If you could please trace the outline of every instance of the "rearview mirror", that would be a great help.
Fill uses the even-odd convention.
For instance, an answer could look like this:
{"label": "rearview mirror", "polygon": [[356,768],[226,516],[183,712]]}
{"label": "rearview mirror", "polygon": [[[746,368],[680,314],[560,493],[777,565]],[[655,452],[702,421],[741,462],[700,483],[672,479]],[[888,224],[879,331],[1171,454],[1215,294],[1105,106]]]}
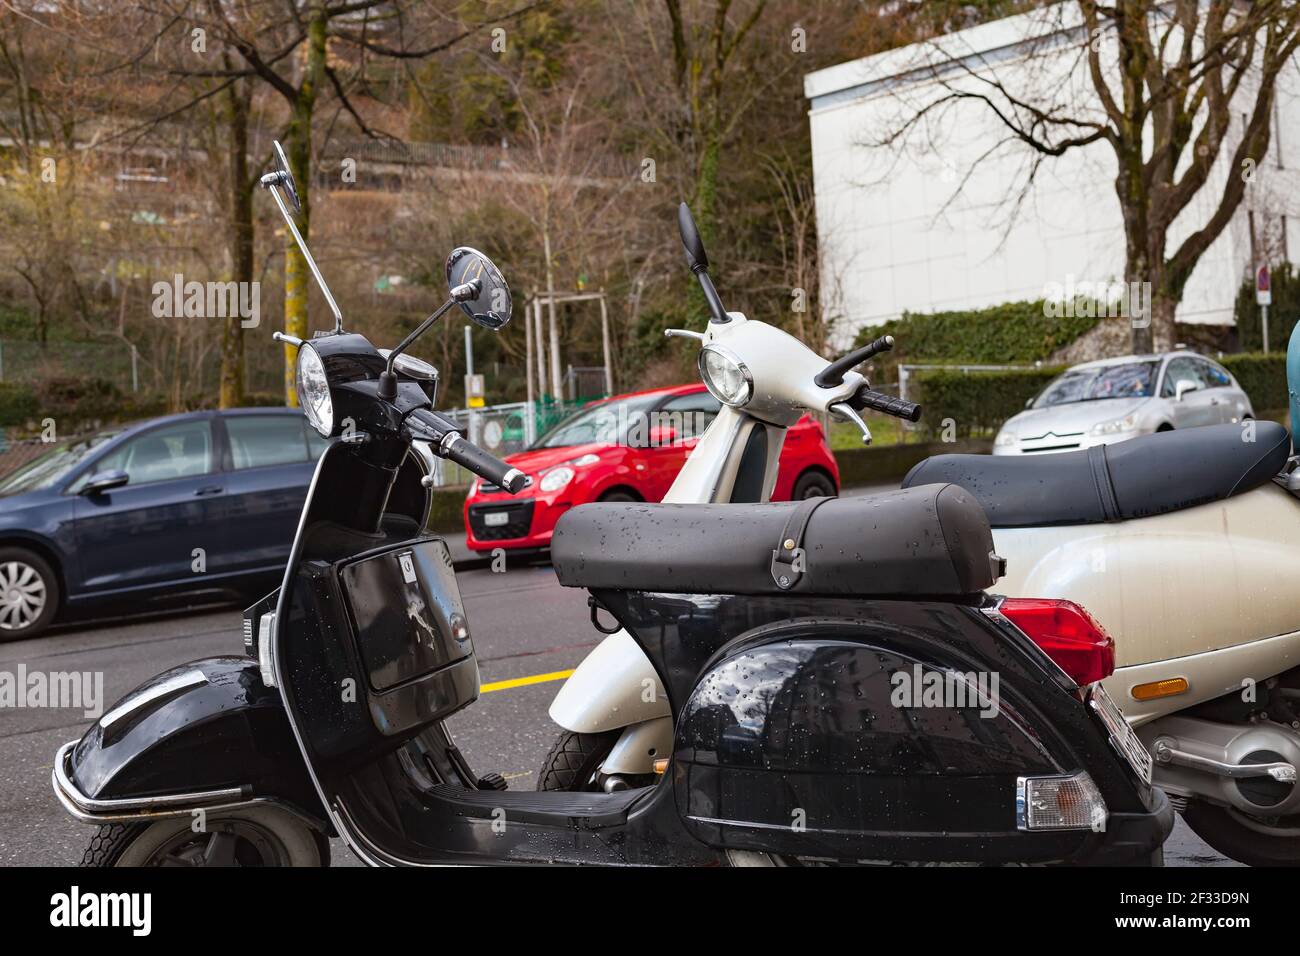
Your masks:
{"label": "rearview mirror", "polygon": [[511,296],[506,280],[488,257],[469,247],[457,247],[449,256],[446,263],[446,275],[451,296],[471,320],[482,327],[495,331],[504,327],[511,320],[512,308]]}
{"label": "rearview mirror", "polygon": [[273,143],[280,174],[279,184],[285,191],[289,198],[296,213],[301,213],[301,203],[294,179],[285,153],[278,140]]}
{"label": "rearview mirror", "polygon": [[1186,393],[1199,390],[1200,386],[1194,381],[1185,379],[1176,381],[1176,400],[1181,401]]}
{"label": "rearview mirror", "polygon": [[111,489],[128,485],[129,477],[125,471],[118,469],[112,469],[92,475],[86,483],[80,488],[79,495],[93,495],[102,493]]}

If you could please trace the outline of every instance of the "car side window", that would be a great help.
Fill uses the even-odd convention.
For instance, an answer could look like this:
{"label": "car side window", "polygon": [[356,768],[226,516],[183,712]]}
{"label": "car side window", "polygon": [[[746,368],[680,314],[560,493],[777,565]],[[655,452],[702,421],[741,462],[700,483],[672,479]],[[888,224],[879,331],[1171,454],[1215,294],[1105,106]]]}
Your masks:
{"label": "car side window", "polygon": [[232,467],[237,470],[305,462],[311,458],[303,418],[297,415],[279,414],[275,415],[234,415],[225,417],[224,421],[231,449]]}
{"label": "car side window", "polygon": [[698,438],[717,415],[721,406],[719,401],[706,391],[674,397],[667,401],[655,415],[661,420],[655,423],[672,426],[680,435],[687,438]]}
{"label": "car side window", "polygon": [[1230,387],[1231,383],[1231,378],[1226,371],[1208,360],[1201,359],[1197,363],[1201,373],[1201,378],[1206,388]]}
{"label": "car side window", "polygon": [[126,442],[122,446],[99,461],[94,467],[94,474],[121,469],[127,473],[130,486],[201,475],[214,471],[214,457],[210,422],[204,419],[175,424],[154,429]]}
{"label": "car side window", "polygon": [[1178,357],[1170,361],[1167,366],[1161,392],[1162,397],[1176,397],[1177,382],[1185,380],[1191,381],[1204,389],[1205,383],[1197,368],[1197,363],[1189,357]]}

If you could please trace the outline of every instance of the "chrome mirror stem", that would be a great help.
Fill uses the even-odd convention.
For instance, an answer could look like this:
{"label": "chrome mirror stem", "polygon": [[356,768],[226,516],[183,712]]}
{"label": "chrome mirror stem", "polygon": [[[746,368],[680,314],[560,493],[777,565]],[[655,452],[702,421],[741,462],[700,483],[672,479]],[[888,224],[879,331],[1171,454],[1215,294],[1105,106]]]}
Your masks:
{"label": "chrome mirror stem", "polygon": [[299,231],[281,195],[278,182],[267,184],[265,176],[263,182],[268,185],[277,205],[308,265],[326,299],[335,319],[335,333],[342,332],[342,319],[341,312],[329,288]]}

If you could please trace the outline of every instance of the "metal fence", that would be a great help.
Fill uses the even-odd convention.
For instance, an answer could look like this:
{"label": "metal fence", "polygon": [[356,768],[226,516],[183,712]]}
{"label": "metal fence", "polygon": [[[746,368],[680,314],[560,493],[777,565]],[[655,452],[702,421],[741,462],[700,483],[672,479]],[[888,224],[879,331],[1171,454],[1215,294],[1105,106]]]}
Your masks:
{"label": "metal fence", "polygon": [[140,367],[138,354],[134,347],[123,343],[92,343],[62,342],[43,345],[31,341],[0,339],[0,381],[26,383],[32,383],[60,378],[99,379],[111,382],[123,390],[137,391],[140,386]]}

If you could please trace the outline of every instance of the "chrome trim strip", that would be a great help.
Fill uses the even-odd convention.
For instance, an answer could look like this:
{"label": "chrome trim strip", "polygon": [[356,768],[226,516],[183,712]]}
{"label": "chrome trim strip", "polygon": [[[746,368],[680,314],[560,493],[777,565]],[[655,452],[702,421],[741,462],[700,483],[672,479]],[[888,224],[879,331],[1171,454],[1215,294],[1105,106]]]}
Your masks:
{"label": "chrome trim strip", "polygon": [[150,687],[141,693],[126,700],[102,716],[99,721],[101,728],[107,733],[116,724],[152,702],[171,695],[188,688],[200,686],[209,683],[206,675],[198,669],[192,669]]}

